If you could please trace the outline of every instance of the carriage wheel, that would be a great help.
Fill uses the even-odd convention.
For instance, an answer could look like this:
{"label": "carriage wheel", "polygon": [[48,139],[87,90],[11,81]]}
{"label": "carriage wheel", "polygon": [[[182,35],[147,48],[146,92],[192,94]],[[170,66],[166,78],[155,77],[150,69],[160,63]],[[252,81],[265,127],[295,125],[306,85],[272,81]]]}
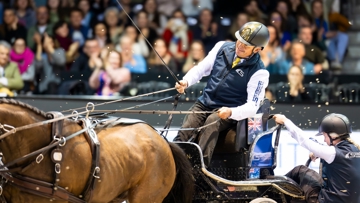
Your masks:
{"label": "carriage wheel", "polygon": [[272,199],[268,198],[257,198],[253,200],[249,203],[275,203],[277,202]]}

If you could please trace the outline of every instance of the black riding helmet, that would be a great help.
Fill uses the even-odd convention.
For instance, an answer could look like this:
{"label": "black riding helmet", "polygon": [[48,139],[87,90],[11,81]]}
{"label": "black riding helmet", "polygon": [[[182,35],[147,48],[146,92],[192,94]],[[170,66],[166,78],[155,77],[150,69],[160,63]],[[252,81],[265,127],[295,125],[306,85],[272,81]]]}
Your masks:
{"label": "black riding helmet", "polygon": [[261,23],[253,21],[245,24],[237,31],[236,31],[235,35],[238,40],[244,44],[250,46],[261,47],[262,49],[268,44],[269,38],[269,32],[266,26]]}
{"label": "black riding helmet", "polygon": [[[325,116],[320,123],[319,128],[319,132],[315,135],[322,135],[323,132],[327,133],[330,139],[332,145],[332,141],[338,139],[345,137],[348,137],[352,130],[351,124],[348,118],[344,115],[335,113],[332,113]],[[329,134],[331,133],[335,133],[339,136],[337,138],[333,139],[332,139]]]}

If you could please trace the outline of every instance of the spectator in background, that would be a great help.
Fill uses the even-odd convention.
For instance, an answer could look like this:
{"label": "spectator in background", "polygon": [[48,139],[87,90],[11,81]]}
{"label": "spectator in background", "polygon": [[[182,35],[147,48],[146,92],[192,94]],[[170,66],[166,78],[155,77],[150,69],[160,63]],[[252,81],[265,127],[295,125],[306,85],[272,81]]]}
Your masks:
{"label": "spectator in background", "polygon": [[192,33],[187,26],[185,17],[181,10],[176,10],[173,14],[172,18],[169,20],[166,28],[164,32],[163,37],[169,49],[170,53],[174,56],[178,64],[183,64],[185,59],[187,56],[188,50],[192,40]]}
{"label": "spectator in background", "polygon": [[60,75],[61,71],[65,69],[66,61],[66,55],[64,49],[55,46],[54,39],[49,36],[45,33],[42,39],[38,34],[35,40],[37,45],[35,61],[35,68],[37,77],[36,80],[38,82],[37,87],[37,93],[44,94],[58,94],[58,88],[61,82]]}
{"label": "spectator in background", "polygon": [[134,43],[132,39],[131,38],[127,36],[123,36],[120,40],[120,46],[122,51],[121,53],[123,61],[123,66],[129,69],[131,73],[139,74],[143,74],[147,72],[146,62],[144,58],[141,55],[135,54],[132,52],[133,43]]}
{"label": "spectator in background", "polygon": [[279,35],[282,48],[283,46],[284,51],[288,51],[291,45],[292,37],[290,32],[286,31],[286,22],[284,22],[282,17],[280,13],[276,11],[274,11],[270,14],[269,18],[269,24],[274,26],[277,30],[279,33]]}
{"label": "spectator in background", "polygon": [[284,91],[284,101],[291,102],[311,101],[313,100],[303,85],[303,83],[304,75],[301,67],[294,65],[292,66],[291,66],[287,74],[289,89]]}
{"label": "spectator in background", "polygon": [[15,2],[15,6],[16,14],[19,20],[19,23],[25,27],[25,28],[29,28],[31,26],[35,25],[36,22],[35,5],[34,5],[32,0],[16,0]]}
{"label": "spectator in background", "polygon": [[330,30],[327,35],[327,37],[330,41],[330,42],[327,49],[327,56],[331,62],[332,69],[333,68],[342,68],[341,64],[343,61],[347,47],[348,47],[349,37],[347,33],[346,34],[347,31],[350,27],[349,20],[344,16],[339,13],[332,11],[329,14],[329,30]]}
{"label": "spectator in background", "polygon": [[325,40],[328,36],[330,38],[336,35],[332,32],[331,31],[328,35],[328,24],[324,18],[323,9],[323,5],[321,0],[313,0],[311,4],[311,7],[312,15],[315,21],[315,23],[317,30],[317,43],[321,50],[326,51],[327,49],[326,45],[325,44]]}
{"label": "spectator in background", "polygon": [[124,29],[124,25],[119,25],[119,12],[117,8],[115,7],[111,7],[106,9],[104,15],[105,19],[105,23],[108,28],[109,38],[110,36],[111,41],[113,44],[117,44],[119,41],[120,36]]}
{"label": "spectator in background", "polygon": [[74,62],[71,67],[71,72],[76,73],[81,73],[85,75],[90,77],[90,76],[93,71],[95,67],[95,62],[100,56],[101,49],[98,42],[95,38],[87,38],[83,47],[83,51],[79,56]]}
{"label": "spectator in background", "polygon": [[277,6],[276,9],[281,15],[283,21],[285,21],[282,23],[285,23],[286,31],[287,31],[291,34],[296,34],[298,31],[296,16],[294,16],[293,17],[292,12],[289,12],[290,10],[288,2],[284,0],[281,0],[277,2]]}
{"label": "spectator in background", "polygon": [[81,25],[85,26],[86,27],[92,27],[94,24],[95,19],[94,16],[93,11],[91,9],[90,4],[90,0],[79,0],[76,7],[80,9],[84,15],[83,19],[81,23]]}
{"label": "spectator in background", "polygon": [[239,30],[245,23],[249,22],[249,15],[248,17],[247,13],[241,12],[239,13],[238,13],[235,19],[233,19],[232,23],[227,36],[226,37],[227,40],[231,41],[235,41],[237,40],[235,36],[234,35],[235,32]]}
{"label": "spectator in background", "polygon": [[249,17],[249,21],[255,21],[259,22],[264,23],[267,17],[266,16],[263,12],[259,9],[258,4],[256,0],[251,0],[245,7],[245,12],[247,13]]}
{"label": "spectator in background", "polygon": [[187,73],[190,69],[199,64],[205,57],[205,48],[202,42],[197,40],[194,40],[190,46],[190,48],[189,53],[186,59],[184,66],[182,67],[182,71],[183,73]]}
{"label": "spectator in background", "polygon": [[12,49],[10,53],[10,60],[15,63],[16,63],[19,69],[24,85],[24,86],[21,93],[30,93],[31,91],[32,86],[34,82],[35,70],[34,64],[33,64],[35,56],[31,49],[27,47],[26,43],[25,38],[18,38],[14,41]]}
{"label": "spectator in background", "polygon": [[27,38],[26,42],[27,42],[29,48],[33,50],[33,51],[36,50],[36,39],[41,38],[46,33],[52,37],[53,25],[49,23],[49,13],[47,7],[43,6],[41,6],[37,8],[36,13],[37,22],[36,25],[30,27],[27,33]]}
{"label": "spectator in background", "polygon": [[126,68],[122,67],[121,54],[115,50],[109,51],[105,49],[102,54],[102,59],[97,58],[95,62],[95,69],[92,74],[89,80],[89,84],[91,88],[96,90],[97,95],[109,96],[118,95],[125,85],[131,81],[131,76],[130,71]]}
{"label": "spectator in background", "polygon": [[200,14],[198,23],[193,29],[193,31],[194,39],[202,41],[205,47],[206,53],[206,54],[214,47],[217,42],[223,40],[222,34],[218,25],[214,20],[213,22],[213,17],[211,11],[208,9],[203,9]]}
{"label": "spectator in background", "polygon": [[267,27],[269,31],[269,42],[267,46],[260,52],[261,59],[263,62],[265,67],[266,67],[270,74],[277,73],[279,68],[278,65],[280,61],[285,59],[285,57],[282,49],[280,43],[279,33],[273,25],[268,25]]}
{"label": "spectator in background", "polygon": [[49,13],[49,19],[50,23],[54,24],[60,20],[65,20],[65,14],[60,5],[60,0],[47,0],[47,6]]}
{"label": "spectator in background", "polygon": [[50,19],[50,23],[54,24],[60,20],[68,21],[69,19],[70,13],[71,11],[74,7],[74,1],[72,0],[48,0],[47,2],[47,6],[49,11]]}
{"label": "spectator in background", "polygon": [[[144,38],[141,34],[139,34],[137,30],[133,25],[130,25],[126,27],[124,33],[123,31],[123,36],[128,36],[134,42],[133,45],[132,50],[134,54],[141,55],[145,58],[147,58],[149,55],[149,49],[146,42]],[[122,52],[121,47],[119,42],[117,46],[116,44],[116,50],[120,52]]]}
{"label": "spectator in background", "polygon": [[303,84],[304,75],[301,67],[294,65],[289,68],[289,70],[287,74],[287,82],[280,82],[276,84],[275,85],[271,90],[269,88],[269,91],[271,91],[267,97],[268,98],[272,97],[271,98],[275,101],[286,102],[309,102],[313,101],[313,99],[309,93],[309,90],[306,89]]}
{"label": "spectator in background", "polygon": [[292,0],[288,1],[290,2],[290,8],[289,13],[293,15],[292,16],[296,17],[297,16],[301,14],[306,14],[304,15],[308,14],[308,12],[305,6],[305,5],[302,0]]}
{"label": "spectator in background", "polygon": [[322,38],[320,42],[318,42],[318,31],[314,21],[313,22],[313,18],[308,14],[299,14],[297,18],[298,20],[298,26],[301,30],[302,27],[310,27],[312,31],[312,40],[311,44],[315,46],[323,52],[324,56],[325,55],[327,54],[322,50],[323,44]]}
{"label": "spectator in background", "polygon": [[[152,45],[156,39],[158,38],[157,31],[150,27],[149,26],[148,15],[143,9],[136,14],[136,23],[139,28],[143,34]],[[151,49],[150,45],[148,43],[147,45],[149,50]],[[139,37],[140,38],[144,37],[140,34]]]}
{"label": "spectator in background", "polygon": [[[154,48],[158,53],[168,67],[175,73],[179,72],[177,65],[174,58],[172,56],[169,52],[165,42],[163,39],[159,38],[153,43]],[[158,72],[167,73],[168,71],[163,63],[160,59],[155,53],[153,50],[148,60],[148,68],[149,72]]]}
{"label": "spectator in background", "polygon": [[183,0],[182,5],[182,11],[186,17],[198,17],[201,11],[201,10],[206,9],[210,9],[208,10],[213,11],[213,1],[211,0]]}
{"label": "spectator in background", "polygon": [[314,64],[314,69],[315,73],[319,73],[323,68],[323,65],[328,66],[327,61],[326,61],[324,56],[320,49],[314,45],[311,44],[313,36],[312,29],[311,27],[301,27],[299,31],[298,38],[298,40],[304,44],[305,46],[305,57],[303,57]]}
{"label": "spectator in background", "polygon": [[22,89],[24,85],[20,73],[19,69],[16,63],[10,62],[9,53],[10,55],[11,46],[9,43],[3,40],[0,40],[0,93],[4,93],[8,96],[13,96],[13,91]]}
{"label": "spectator in background", "polygon": [[60,21],[55,24],[53,29],[54,29],[53,33],[54,33],[55,44],[65,50],[66,54],[67,69],[69,69],[74,60],[78,57],[79,43],[80,42],[73,42],[70,36],[69,28],[67,23],[64,21]]}
{"label": "spectator in background", "polygon": [[181,8],[182,2],[184,0],[156,0],[157,2],[158,7],[157,8],[159,13],[162,13],[168,17],[171,17],[173,13],[177,10]]}
{"label": "spectator in background", "polygon": [[89,37],[90,29],[89,27],[82,25],[82,21],[84,16],[83,11],[77,8],[75,8],[71,10],[70,15],[70,24],[69,22],[70,35],[73,41],[75,42],[75,41],[79,42],[80,46],[83,46],[86,39]]}
{"label": "spectator in background", "polygon": [[131,0],[119,0],[124,10],[120,10],[119,19],[119,23],[122,25],[126,26],[132,24],[127,15],[126,16],[126,12],[133,20],[135,16],[135,13],[132,8],[131,4]]}
{"label": "spectator in background", "polygon": [[4,10],[4,25],[3,23],[0,27],[0,39],[3,39],[9,43],[14,43],[15,39],[19,37],[26,37],[26,32],[27,32],[25,27],[19,23],[18,18],[16,15],[15,10],[11,8],[8,8]]}
{"label": "spectator in background", "polygon": [[101,49],[105,47],[113,46],[113,44],[111,42],[110,33],[109,35],[109,30],[105,23],[101,22],[97,22],[99,23],[96,23],[93,29],[93,35],[98,41],[99,45]]}
{"label": "spectator in background", "polygon": [[294,41],[296,42],[293,42],[290,48],[290,55],[289,59],[280,61],[279,64],[279,71],[278,73],[282,75],[286,75],[291,67],[295,65],[301,67],[304,75],[312,75],[317,74],[319,73],[314,71],[314,64],[305,59],[305,47],[303,43]]}
{"label": "spectator in background", "polygon": [[147,12],[148,16],[149,27],[157,31],[157,32],[160,37],[163,33],[166,26],[168,20],[167,20],[166,16],[161,13],[159,13],[157,9],[157,5],[156,0],[145,0],[143,3],[143,7],[146,12]]}
{"label": "spectator in background", "polygon": [[[107,8],[111,7],[118,6],[118,5],[117,1],[105,0],[92,0],[92,12],[93,10],[96,17],[96,22],[103,21],[104,21],[104,12]],[[131,0],[120,0],[121,3],[124,3],[124,5],[129,3],[130,5]],[[71,1],[73,0],[68,0]]]}

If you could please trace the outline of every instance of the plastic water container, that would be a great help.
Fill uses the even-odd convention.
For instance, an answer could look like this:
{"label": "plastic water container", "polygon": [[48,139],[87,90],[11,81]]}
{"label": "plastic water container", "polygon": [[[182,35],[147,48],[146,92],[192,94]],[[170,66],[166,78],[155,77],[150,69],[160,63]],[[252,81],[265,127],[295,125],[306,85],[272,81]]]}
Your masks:
{"label": "plastic water container", "polygon": [[249,173],[249,178],[252,179],[256,179],[260,178],[260,168],[250,168]]}

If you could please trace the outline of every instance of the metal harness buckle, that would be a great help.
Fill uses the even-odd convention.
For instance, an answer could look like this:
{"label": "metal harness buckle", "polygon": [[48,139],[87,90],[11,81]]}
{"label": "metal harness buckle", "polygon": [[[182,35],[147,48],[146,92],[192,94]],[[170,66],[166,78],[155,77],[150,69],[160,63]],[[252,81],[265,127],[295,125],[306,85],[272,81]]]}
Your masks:
{"label": "metal harness buckle", "polygon": [[96,166],[98,167],[95,167],[93,174],[93,177],[97,179],[100,179],[100,176],[98,175],[100,171],[100,167]]}

